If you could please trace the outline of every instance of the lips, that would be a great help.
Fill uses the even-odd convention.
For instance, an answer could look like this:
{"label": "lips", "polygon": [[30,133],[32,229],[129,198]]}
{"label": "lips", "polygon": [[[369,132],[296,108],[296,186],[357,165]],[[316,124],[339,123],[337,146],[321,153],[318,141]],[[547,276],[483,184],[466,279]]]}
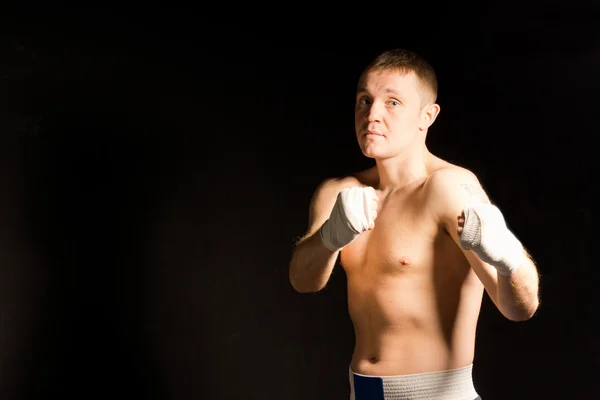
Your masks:
{"label": "lips", "polygon": [[376,130],[368,130],[365,134],[365,136],[369,137],[370,136],[382,136],[384,135],[380,132]]}

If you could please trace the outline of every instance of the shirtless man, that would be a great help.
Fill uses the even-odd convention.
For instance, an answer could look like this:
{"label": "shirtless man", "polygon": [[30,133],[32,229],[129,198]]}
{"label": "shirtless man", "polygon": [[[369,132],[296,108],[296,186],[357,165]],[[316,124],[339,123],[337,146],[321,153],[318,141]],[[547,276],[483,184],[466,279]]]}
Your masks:
{"label": "shirtless man", "polygon": [[484,289],[503,316],[513,321],[529,320],[538,309],[538,272],[532,258],[507,226],[499,208],[492,203],[473,172],[436,157],[426,147],[426,134],[438,115],[436,74],[427,62],[411,51],[399,49],[382,53],[365,70],[359,79],[355,107],[356,136],[363,155],[375,160],[375,167],[344,177],[327,179],[317,187],[310,204],[308,230],[293,250],[288,276],[294,289],[302,293],[313,293],[325,288],[338,258],[347,276],[348,305],[355,332],[355,346],[349,369],[351,399],[434,399],[473,400],[479,398],[472,379],[476,328]]}

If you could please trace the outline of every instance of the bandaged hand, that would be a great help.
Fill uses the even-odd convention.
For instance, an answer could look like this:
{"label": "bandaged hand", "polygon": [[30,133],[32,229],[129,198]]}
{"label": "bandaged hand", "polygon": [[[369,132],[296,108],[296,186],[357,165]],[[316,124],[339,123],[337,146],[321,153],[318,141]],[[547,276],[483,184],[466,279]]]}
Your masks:
{"label": "bandaged hand", "polygon": [[338,195],[334,206],[328,219],[323,225],[320,230],[320,234],[324,244],[330,251],[338,251],[355,240],[363,232],[373,228],[377,213],[378,198],[375,191],[372,187],[353,187],[342,190]]}
{"label": "bandaged hand", "polygon": [[462,248],[473,251],[481,260],[495,267],[501,275],[508,276],[512,274],[519,268],[525,257],[524,249],[521,243],[507,227],[501,211],[495,206],[491,204],[477,204],[463,210],[463,214],[459,219],[459,228],[460,244]]}

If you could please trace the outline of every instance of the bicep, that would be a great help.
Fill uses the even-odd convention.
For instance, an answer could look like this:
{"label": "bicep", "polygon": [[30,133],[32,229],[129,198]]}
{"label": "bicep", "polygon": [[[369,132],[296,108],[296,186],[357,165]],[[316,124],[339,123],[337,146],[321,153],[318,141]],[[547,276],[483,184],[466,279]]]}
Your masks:
{"label": "bicep", "polygon": [[475,204],[490,203],[490,200],[477,177],[472,173],[468,171],[461,171],[457,172],[449,172],[439,177],[436,186],[439,208],[437,212],[447,229],[456,231],[458,224],[458,217],[462,215],[463,210]]}
{"label": "bicep", "polygon": [[[439,177],[435,183],[435,187],[433,191],[435,197],[433,203],[435,208],[434,212],[441,224],[457,245],[460,247],[460,239],[458,231],[459,223],[459,219],[462,215],[463,210],[475,204],[488,203],[490,202],[489,198],[479,182],[476,176],[471,173],[462,171],[458,172],[449,172]],[[472,252],[463,250],[463,252],[469,259]]]}
{"label": "bicep", "polygon": [[433,202],[434,206],[434,212],[441,224],[459,248],[482,283],[490,296],[495,303],[496,299],[496,285],[497,277],[495,268],[480,260],[472,250],[464,250],[460,245],[460,237],[458,231],[459,226],[458,221],[464,209],[475,204],[490,203],[489,197],[475,175],[469,172],[459,171],[461,172],[451,172],[439,177],[436,183],[433,191],[435,198]]}

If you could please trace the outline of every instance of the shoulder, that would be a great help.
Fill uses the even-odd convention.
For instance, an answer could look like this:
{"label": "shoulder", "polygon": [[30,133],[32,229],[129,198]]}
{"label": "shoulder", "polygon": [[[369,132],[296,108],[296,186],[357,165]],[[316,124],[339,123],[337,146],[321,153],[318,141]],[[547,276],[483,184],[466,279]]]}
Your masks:
{"label": "shoulder", "polygon": [[425,185],[425,189],[427,200],[427,205],[431,213],[436,219],[453,221],[463,210],[473,204],[486,203],[490,203],[489,198],[476,174],[466,168],[451,164],[447,164],[431,173]]}
{"label": "shoulder", "polygon": [[468,190],[473,190],[477,191],[481,189],[481,184],[477,176],[469,169],[448,163],[434,170],[427,179],[426,186],[428,191],[433,195],[450,195],[455,191],[460,189],[470,191]]}
{"label": "shoulder", "polygon": [[356,174],[338,177],[334,177],[326,178],[318,184],[314,192],[310,203],[309,212],[309,226],[305,238],[316,232],[328,218],[336,202],[338,194],[346,188],[357,186],[366,186],[362,173]]}
{"label": "shoulder", "polygon": [[340,177],[331,177],[324,180],[318,184],[314,194],[315,199],[326,197],[336,196],[341,191],[346,188],[356,186],[360,184],[359,180],[352,176],[344,176]]}
{"label": "shoulder", "polygon": [[377,172],[375,168],[371,168],[365,170],[339,177],[331,177],[324,180],[319,183],[315,191],[314,196],[315,199],[326,197],[329,198],[335,198],[339,192],[347,188],[358,186],[373,186],[377,179]]}

